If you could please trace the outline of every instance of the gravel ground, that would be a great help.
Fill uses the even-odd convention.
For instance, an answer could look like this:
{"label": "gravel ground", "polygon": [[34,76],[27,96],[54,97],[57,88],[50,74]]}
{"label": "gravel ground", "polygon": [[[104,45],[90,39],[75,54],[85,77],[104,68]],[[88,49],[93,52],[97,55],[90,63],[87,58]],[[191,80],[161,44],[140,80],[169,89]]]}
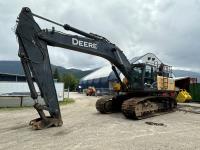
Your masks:
{"label": "gravel ground", "polygon": [[[37,117],[36,111],[32,108],[28,108],[16,110],[0,110],[0,149],[4,150],[8,150],[12,149],[17,150],[26,149],[69,150],[111,150],[163,150],[161,149],[174,150],[191,150],[200,149],[200,114],[187,113],[178,111],[173,113],[137,121],[127,119],[120,113],[104,115],[98,113],[95,108],[95,103],[98,97],[87,97],[83,95],[75,93],[70,93],[70,98],[74,98],[76,102],[72,104],[61,106],[61,110],[64,123],[62,127],[48,129],[35,131],[28,126],[29,121]],[[145,124],[145,122],[150,122],[163,123],[165,126],[157,126]]]}

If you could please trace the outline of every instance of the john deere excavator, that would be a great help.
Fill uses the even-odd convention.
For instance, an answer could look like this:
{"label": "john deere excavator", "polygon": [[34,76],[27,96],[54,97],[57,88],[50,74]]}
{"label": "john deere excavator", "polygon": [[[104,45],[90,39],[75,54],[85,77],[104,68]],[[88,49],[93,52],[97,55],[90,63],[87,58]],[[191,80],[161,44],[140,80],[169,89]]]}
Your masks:
{"label": "john deere excavator", "polygon": [[[176,107],[176,101],[174,97],[174,83],[172,78],[170,78],[170,67],[166,65],[157,63],[151,64],[143,63],[135,64],[131,64],[125,55],[117,46],[101,36],[91,33],[87,33],[82,31],[67,24],[61,24],[35,14],[28,8],[24,7],[18,17],[17,22],[16,34],[18,38],[19,46],[19,55],[27,80],[30,89],[31,95],[35,102],[34,107],[38,112],[40,117],[31,121],[30,124],[35,129],[41,129],[56,126],[61,126],[63,124],[52,74],[47,46],[54,46],[89,54],[99,56],[108,60],[111,64],[114,72],[120,84],[120,90],[115,96],[111,97],[109,96],[101,98],[96,102],[96,109],[102,113],[110,113],[120,111],[128,118],[137,119],[141,119],[150,117],[173,111]],[[52,23],[77,34],[72,35],[56,31],[54,27],[51,29],[41,29],[34,19],[36,17]],[[42,105],[37,102],[38,94],[35,89],[33,82],[36,82],[39,88],[41,96],[45,100],[45,105]],[[117,69],[125,76],[125,80],[121,80],[119,75]],[[44,110],[49,112],[50,116],[45,115]]]}

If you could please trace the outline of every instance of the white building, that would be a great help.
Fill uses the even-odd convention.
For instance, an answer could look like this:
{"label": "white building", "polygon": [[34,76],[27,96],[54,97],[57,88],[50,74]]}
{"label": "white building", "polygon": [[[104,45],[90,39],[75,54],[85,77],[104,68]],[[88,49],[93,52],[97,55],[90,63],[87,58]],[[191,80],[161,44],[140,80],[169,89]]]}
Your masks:
{"label": "white building", "polygon": [[[30,96],[30,91],[24,75],[11,74],[7,73],[0,73],[0,107],[9,107],[28,106],[32,106],[34,103],[33,99]],[[57,94],[58,100],[59,101],[63,101],[64,97],[64,83],[60,82],[55,82],[55,86]],[[38,87],[36,83],[34,83],[35,89],[36,87],[36,91],[40,96],[40,92]],[[38,101],[43,104],[45,104],[44,103],[43,99],[39,96],[38,97]]]}

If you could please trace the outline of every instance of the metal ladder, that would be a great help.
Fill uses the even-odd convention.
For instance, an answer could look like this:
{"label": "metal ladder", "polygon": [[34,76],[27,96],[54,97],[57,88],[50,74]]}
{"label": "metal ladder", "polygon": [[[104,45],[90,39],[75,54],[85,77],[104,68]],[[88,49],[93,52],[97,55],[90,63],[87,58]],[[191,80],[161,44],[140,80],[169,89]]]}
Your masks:
{"label": "metal ladder", "polygon": [[163,88],[164,90],[168,89],[168,84],[169,86],[168,82],[169,84],[169,79],[170,75],[172,72],[172,66],[165,65],[164,68],[164,73],[165,73],[169,74],[167,75],[169,76],[165,76],[165,74],[163,74]]}
{"label": "metal ladder", "polygon": [[164,90],[168,89],[168,80],[169,82],[168,77],[164,77],[163,75],[163,88]]}

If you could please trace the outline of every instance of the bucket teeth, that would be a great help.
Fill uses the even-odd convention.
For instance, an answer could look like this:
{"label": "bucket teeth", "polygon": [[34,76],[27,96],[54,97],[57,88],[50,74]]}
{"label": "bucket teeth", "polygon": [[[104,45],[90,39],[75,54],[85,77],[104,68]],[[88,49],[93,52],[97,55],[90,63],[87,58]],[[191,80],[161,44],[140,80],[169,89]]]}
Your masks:
{"label": "bucket teeth", "polygon": [[51,127],[55,127],[62,126],[63,122],[59,119],[51,118],[52,117],[47,117],[45,120],[41,118],[38,118],[30,121],[29,125],[33,127],[31,128],[35,130],[40,130]]}

